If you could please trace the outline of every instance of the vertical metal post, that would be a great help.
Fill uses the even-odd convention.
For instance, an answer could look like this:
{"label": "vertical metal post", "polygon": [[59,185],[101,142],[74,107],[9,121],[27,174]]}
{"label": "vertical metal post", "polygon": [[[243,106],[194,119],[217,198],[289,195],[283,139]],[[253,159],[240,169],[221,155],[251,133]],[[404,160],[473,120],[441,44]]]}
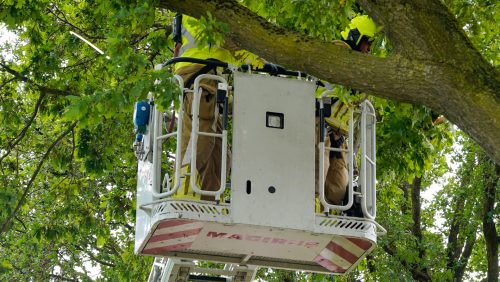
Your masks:
{"label": "vertical metal post", "polygon": [[[362,203],[362,210],[365,217],[371,219],[375,219],[376,213],[376,163],[375,156],[376,158],[375,137],[375,125],[376,121],[375,110],[369,101],[362,102],[361,132],[361,143],[362,151],[360,181],[361,179]],[[369,140],[366,135],[367,128],[366,121],[367,115],[373,116],[373,120],[372,129],[370,133]],[[367,142],[370,142],[370,148],[369,153],[367,150]],[[368,209],[367,204],[367,200],[371,205],[371,210]],[[367,159],[370,172],[368,175]],[[369,187],[367,187],[367,183],[369,180]],[[366,179],[369,174],[370,179]]]}
{"label": "vertical metal post", "polygon": [[366,178],[367,174],[366,167],[366,141],[367,143],[366,136],[366,109],[365,103],[361,103],[361,120],[360,124],[361,128],[361,146],[360,144],[361,149],[360,172],[359,179],[361,190],[361,205],[364,216],[368,218],[368,213],[366,205],[367,192],[366,185]]}
{"label": "vertical metal post", "polygon": [[161,135],[161,127],[160,112],[157,110],[156,105],[153,105],[153,128],[152,132],[153,136],[153,159],[152,157],[153,165],[153,171],[152,175],[153,187],[153,194],[157,194],[161,193],[160,189],[161,185],[161,160],[162,146],[161,141],[157,141],[157,137]]}
{"label": "vertical metal post", "polygon": [[348,160],[349,164],[348,169],[348,176],[349,180],[348,185],[348,194],[349,196],[347,206],[349,208],[351,207],[354,201],[354,197],[353,180],[354,177],[353,172],[354,153],[354,132],[353,134],[354,128],[354,110],[352,110],[350,114],[349,120],[348,145]]}
{"label": "vertical metal post", "polygon": [[181,89],[179,100],[179,106],[177,124],[177,129],[176,133],[177,139],[176,147],[175,166],[175,185],[170,192],[169,196],[175,192],[179,188],[181,183],[180,179],[180,175],[182,160],[181,155],[182,157],[182,143],[183,123],[184,111],[183,107],[184,91],[184,82],[181,76],[175,75],[174,77],[177,79]]}
{"label": "vertical metal post", "polygon": [[369,162],[371,170],[371,180],[370,178],[371,186],[371,194],[370,192],[371,198],[371,214],[373,220],[376,216],[376,115],[375,110],[373,106],[369,101],[365,101],[368,113],[373,122],[371,124],[370,141],[371,139],[370,147],[370,151]]}
{"label": "vertical metal post", "polygon": [[325,155],[325,149],[324,138],[325,132],[324,115],[323,111],[324,107],[323,97],[327,97],[325,96],[332,92],[330,91],[325,91],[322,95],[319,101],[319,106],[320,104],[319,111],[319,132],[320,132],[318,148],[319,165],[318,170],[319,168],[319,177],[318,181],[320,202],[321,202],[324,208],[324,212],[328,215],[330,209],[325,197],[325,180],[324,167],[325,159],[324,161]]}

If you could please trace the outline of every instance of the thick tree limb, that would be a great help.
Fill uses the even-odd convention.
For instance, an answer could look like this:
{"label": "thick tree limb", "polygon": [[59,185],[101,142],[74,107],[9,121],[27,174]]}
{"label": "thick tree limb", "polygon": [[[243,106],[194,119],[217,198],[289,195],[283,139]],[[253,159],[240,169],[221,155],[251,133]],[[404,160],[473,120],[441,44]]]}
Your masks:
{"label": "thick tree limb", "polygon": [[[412,233],[417,239],[420,245],[423,238],[421,227],[421,199],[420,194],[422,181],[421,177],[415,177],[411,186],[412,210],[412,216],[413,222]],[[423,258],[424,256],[422,248],[419,248],[419,258]]]}
{"label": "thick tree limb", "polygon": [[[405,182],[401,184],[400,188],[403,192],[404,201],[401,205],[401,209],[403,216],[410,215],[411,213],[413,223],[411,226],[411,234],[415,237],[416,245],[416,249],[418,253],[418,258],[417,262],[410,262],[404,257],[398,257],[396,244],[392,242],[382,246],[385,251],[390,255],[395,257],[411,274],[416,281],[431,281],[432,279],[431,274],[428,267],[425,266],[426,256],[421,223],[421,198],[420,194],[422,182],[422,177],[415,177],[412,183]],[[411,202],[411,210],[410,207],[410,200]]]}
{"label": "thick tree limb", "polygon": [[[464,211],[467,206],[476,205],[476,202],[470,199],[467,199],[467,193],[461,192],[452,200],[453,210],[452,208],[453,215],[450,226],[446,248],[447,258],[447,268],[451,270],[453,274],[453,281],[462,281],[468,263],[474,246],[476,241],[476,233],[478,222],[473,218],[466,218]],[[465,167],[463,173],[460,184],[457,188],[462,191],[466,190],[471,184],[471,168]]]}
{"label": "thick tree limb", "polygon": [[485,185],[483,195],[484,195],[482,221],[484,237],[485,237],[488,269],[487,272],[487,281],[494,282],[499,282],[499,260],[498,256],[499,250],[500,238],[497,232],[494,217],[497,188],[500,181],[500,165],[495,165],[493,172],[489,173],[485,173]]}
{"label": "thick tree limb", "polygon": [[[415,177],[411,186],[412,213],[413,224],[412,228],[412,232],[416,239],[417,244],[417,248],[420,261],[425,261],[425,248],[423,245],[423,237],[421,223],[421,198],[420,194],[422,181],[422,177]],[[412,269],[412,273],[414,272],[413,268],[417,268],[419,273],[425,275],[421,278],[426,281],[430,281],[431,277],[428,268],[417,263]]]}
{"label": "thick tree limb", "polygon": [[241,48],[246,49],[268,60],[282,65],[288,68],[302,71],[328,81],[352,87],[370,94],[399,101],[422,104],[444,115],[478,142],[496,161],[500,163],[500,123],[498,115],[500,111],[500,77],[497,71],[481,57],[458,26],[457,22],[439,0],[405,1],[401,0],[391,1],[387,0],[377,1],[359,0],[360,5],[380,23],[384,24],[387,35],[397,51],[388,58],[380,58],[351,51],[319,39],[305,38],[278,28],[241,5],[235,0],[219,0],[203,1],[199,0],[171,1],[162,0],[159,6],[197,17],[210,13],[230,26],[231,31],[227,36]]}
{"label": "thick tree limb", "polygon": [[400,188],[403,192],[403,194],[404,202],[402,203],[400,208],[403,215],[408,214],[409,198],[409,194],[408,189],[411,188],[409,183],[405,182],[401,184]]}
{"label": "thick tree limb", "polygon": [[463,281],[463,277],[470,257],[472,253],[472,251],[476,241],[476,232],[471,232],[467,234],[467,236],[463,250],[459,260],[458,261],[456,269],[454,271],[454,281],[458,282]]}
{"label": "thick tree limb", "polygon": [[72,131],[75,126],[76,126],[77,122],[72,123],[68,129],[59,135],[57,139],[50,145],[45,153],[42,157],[33,173],[28,182],[24,190],[22,195],[17,204],[15,208],[11,213],[2,223],[0,230],[0,234],[4,233],[8,228],[12,219],[17,213],[24,202],[28,194],[33,183],[41,169],[46,160],[56,145],[67,135]]}

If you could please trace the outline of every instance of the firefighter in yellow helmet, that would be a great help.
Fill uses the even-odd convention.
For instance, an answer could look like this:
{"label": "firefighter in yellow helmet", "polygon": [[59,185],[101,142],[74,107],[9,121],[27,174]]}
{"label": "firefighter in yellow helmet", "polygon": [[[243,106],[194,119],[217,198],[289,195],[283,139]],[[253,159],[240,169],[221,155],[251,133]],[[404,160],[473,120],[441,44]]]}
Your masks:
{"label": "firefighter in yellow helmet", "polygon": [[[339,205],[344,199],[348,182],[347,159],[345,153],[337,152],[327,152],[325,158],[325,197],[329,203]],[[336,40],[334,43],[359,52],[366,53],[370,52],[371,45],[373,38],[378,30],[376,25],[373,20],[366,15],[361,15],[352,19],[349,25],[341,34],[343,41]],[[354,106],[343,102],[337,97],[331,97],[332,99],[330,115],[324,118],[329,128],[329,138],[325,138],[325,146],[345,149],[346,145],[344,141],[348,131],[348,126],[349,118]],[[332,89],[331,85],[326,83],[325,87],[317,92],[319,97],[323,91]],[[318,150],[316,156],[316,179],[318,179],[319,173]],[[319,184],[316,183],[316,193],[318,193]]]}
{"label": "firefighter in yellow helmet", "polygon": [[378,30],[377,26],[374,22],[369,16],[365,15],[361,15],[356,17],[352,19],[349,25],[341,34],[344,42],[345,42],[349,45],[351,49],[364,53],[370,53],[371,42]]}

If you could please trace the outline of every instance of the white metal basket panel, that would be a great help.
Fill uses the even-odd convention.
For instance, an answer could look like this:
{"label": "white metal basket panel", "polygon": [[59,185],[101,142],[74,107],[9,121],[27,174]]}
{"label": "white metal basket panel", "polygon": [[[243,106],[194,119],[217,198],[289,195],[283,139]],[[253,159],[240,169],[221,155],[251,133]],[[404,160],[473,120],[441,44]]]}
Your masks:
{"label": "white metal basket panel", "polygon": [[204,221],[216,221],[222,223],[231,223],[230,210],[230,205],[226,204],[221,204],[217,205],[212,202],[196,201],[172,199],[168,199],[153,206],[152,215],[154,222],[167,218],[181,218],[194,219]]}
{"label": "white metal basket panel", "polygon": [[232,182],[231,201],[233,205],[233,221],[240,223],[299,229],[314,222],[313,213],[314,209],[315,125],[314,111],[315,99],[315,83],[295,79],[234,73],[233,141]]}
{"label": "white metal basket panel", "polygon": [[[151,173],[152,171],[152,163],[146,160],[147,161],[139,161],[138,164],[137,189],[137,207],[149,203],[153,202],[152,187]],[[151,225],[151,215],[146,209],[136,208],[136,217],[135,240],[135,251],[137,252],[140,246],[150,231]]]}
{"label": "white metal basket panel", "polygon": [[229,205],[218,205],[214,203],[171,199],[151,205],[152,225],[149,233],[141,245],[139,253],[153,255],[176,256],[182,258],[192,258],[205,259],[229,263],[245,263],[271,267],[306,270],[319,272],[346,273],[353,269],[376,245],[376,224],[371,220],[350,217],[317,215],[312,228],[303,227],[298,229],[278,228],[271,226],[263,226],[233,223]]}
{"label": "white metal basket panel", "polygon": [[[207,201],[197,201],[177,199],[166,199],[159,203],[152,205],[151,218],[152,216],[152,224],[165,219],[181,218],[226,224],[234,224],[234,222],[230,204],[217,204]],[[333,215],[327,216],[317,214],[313,224],[305,223],[296,230],[300,230],[323,234],[327,234],[352,237],[365,238],[376,243],[377,225],[373,220],[363,218],[340,216]],[[261,225],[259,226],[276,227],[271,225]]]}
{"label": "white metal basket panel", "polygon": [[320,215],[317,215],[314,230],[315,232],[333,234],[341,236],[348,236],[352,237],[365,238],[371,241],[376,242],[377,237],[376,230],[376,225],[373,221],[366,219],[362,218],[339,216],[330,216],[328,217]]}

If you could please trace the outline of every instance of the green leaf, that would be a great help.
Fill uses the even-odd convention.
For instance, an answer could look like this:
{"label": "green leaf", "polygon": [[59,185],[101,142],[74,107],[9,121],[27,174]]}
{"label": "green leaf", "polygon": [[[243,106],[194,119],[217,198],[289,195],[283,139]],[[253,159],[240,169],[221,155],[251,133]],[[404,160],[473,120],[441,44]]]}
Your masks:
{"label": "green leaf", "polygon": [[9,261],[5,260],[3,260],[0,264],[0,274],[5,273],[6,273],[10,272],[13,268],[13,267]]}
{"label": "green leaf", "polygon": [[96,244],[98,248],[100,248],[104,247],[104,246],[106,242],[107,241],[105,236],[103,236],[100,234],[97,235]]}

